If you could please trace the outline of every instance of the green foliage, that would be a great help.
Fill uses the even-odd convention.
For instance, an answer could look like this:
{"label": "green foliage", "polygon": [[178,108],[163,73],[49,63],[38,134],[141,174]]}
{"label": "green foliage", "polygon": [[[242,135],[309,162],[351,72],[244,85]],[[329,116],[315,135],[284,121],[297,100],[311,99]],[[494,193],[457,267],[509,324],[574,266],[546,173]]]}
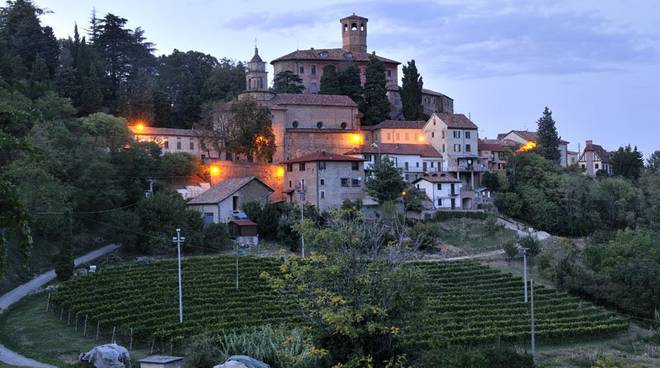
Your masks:
{"label": "green foliage", "polygon": [[246,89],[246,81],[245,77],[246,69],[242,62],[235,62],[227,58],[223,58],[219,60],[218,64],[211,72],[208,78],[204,83],[205,95],[206,100],[211,101],[228,101],[236,97]]}
{"label": "green foliage", "polygon": [[646,162],[646,168],[650,170],[655,172],[660,171],[660,150],[655,150],[649,157]]}
{"label": "green foliage", "polygon": [[642,219],[649,228],[654,230],[660,233],[660,191],[656,190],[660,187],[660,171],[648,171],[639,179],[639,188],[641,192],[641,197],[642,201],[641,210]]}
{"label": "green foliage", "polygon": [[366,68],[366,80],[364,86],[364,102],[361,107],[364,117],[364,125],[375,125],[390,117],[390,104],[387,96],[387,92],[385,72],[385,66],[383,62],[374,55],[371,55]]}
{"label": "green foliage", "polygon": [[422,103],[422,97],[423,81],[417,70],[414,59],[407,63],[409,64],[403,66],[403,71],[402,86],[400,91],[402,106],[402,110],[405,120],[426,120]]}
{"label": "green foliage", "polygon": [[341,94],[350,97],[358,106],[362,106],[364,99],[363,93],[364,93],[361,80],[360,71],[358,67],[354,63],[350,63],[347,67],[340,72],[338,76],[341,90]]}
{"label": "green foliage", "polygon": [[229,143],[231,152],[245,155],[250,159],[254,157],[263,161],[270,162],[275,151],[275,137],[272,129],[270,109],[262,106],[252,99],[246,99],[233,103],[231,107],[232,121],[236,132]]}
{"label": "green foliage", "polygon": [[304,91],[304,86],[300,77],[296,74],[291,71],[287,70],[278,73],[274,78],[273,83],[273,91],[279,93],[290,93],[299,94]]}
{"label": "green foliage", "polygon": [[160,161],[159,176],[164,177],[186,177],[200,175],[202,174],[202,164],[198,157],[188,152],[176,152],[163,155]]}
{"label": "green foliage", "polygon": [[475,368],[534,368],[535,364],[532,356],[525,353],[520,353],[514,349],[509,347],[500,347],[476,349],[474,348],[457,348],[446,349],[438,348],[423,354],[422,366],[427,367]]}
{"label": "green foliage", "polygon": [[203,247],[214,251],[221,250],[227,248],[230,244],[230,237],[228,228],[227,224],[221,223],[213,223],[205,225],[203,232]]}
{"label": "green foliage", "polygon": [[334,95],[338,95],[342,94],[341,84],[339,79],[339,75],[335,66],[331,65],[328,65],[323,68],[322,76],[320,81],[321,85],[320,87],[319,94]]}
{"label": "green foliage", "polygon": [[642,169],[644,166],[643,157],[642,153],[638,151],[636,145],[633,149],[630,144],[624,147],[621,147],[611,155],[610,159],[612,166],[615,175],[624,177],[630,179],[637,179],[641,174]]}
{"label": "green foliage", "polygon": [[555,122],[552,117],[552,112],[546,106],[542,116],[538,121],[538,145],[535,151],[548,160],[559,165],[561,156],[559,150],[560,138],[556,129]]}
{"label": "green foliage", "polygon": [[507,260],[513,260],[519,254],[519,250],[515,241],[506,241],[508,242],[504,242],[502,247],[505,252],[505,253]]}
{"label": "green foliage", "polygon": [[424,208],[423,203],[429,200],[425,193],[413,186],[409,186],[404,190],[406,194],[403,197],[406,212],[407,211],[421,212]]}
{"label": "green foliage", "polygon": [[419,248],[422,250],[428,249],[432,247],[435,241],[439,237],[439,232],[437,224],[432,222],[417,222],[412,226],[411,232],[415,241],[419,244]]}
{"label": "green foliage", "polygon": [[533,257],[539,254],[541,250],[541,244],[539,240],[534,237],[530,235],[521,238],[519,242],[521,247],[527,249],[527,253],[528,255]]}
{"label": "green foliage", "polygon": [[484,212],[466,211],[439,211],[434,214],[434,221],[440,221],[448,219],[461,218],[477,219],[481,220],[485,220],[489,218],[489,214]]}
{"label": "green foliage", "polygon": [[399,171],[395,166],[393,161],[387,158],[383,158],[375,163],[373,167],[372,175],[367,182],[367,190],[368,194],[377,200],[381,204],[387,201],[391,201],[396,200],[401,197],[402,193],[407,186]]}
{"label": "green foliage", "polygon": [[489,190],[496,192],[506,189],[507,184],[506,180],[506,176],[500,172],[484,172],[482,179],[482,185]]}

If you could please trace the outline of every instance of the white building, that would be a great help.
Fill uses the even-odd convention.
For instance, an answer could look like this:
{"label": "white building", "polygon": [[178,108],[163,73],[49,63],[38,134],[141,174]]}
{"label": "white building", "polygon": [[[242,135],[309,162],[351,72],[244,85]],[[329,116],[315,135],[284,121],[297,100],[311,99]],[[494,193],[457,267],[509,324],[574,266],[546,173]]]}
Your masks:
{"label": "white building", "polygon": [[167,153],[186,152],[194,155],[202,159],[209,158],[217,158],[217,153],[210,151],[206,151],[202,149],[198,135],[191,129],[159,128],[146,126],[142,124],[128,126],[132,132],[136,141],[141,142],[153,142],[158,144],[161,148],[163,154]]}
{"label": "white building", "polygon": [[462,185],[461,181],[447,174],[435,174],[422,177],[414,181],[413,184],[417,189],[425,193],[432,203],[435,209],[472,209],[471,198],[462,198],[461,193]]}
{"label": "white building", "polygon": [[595,177],[599,171],[607,175],[613,175],[613,169],[610,160],[610,154],[601,145],[593,144],[592,140],[587,140],[583,153],[580,156],[578,163],[580,167],[584,170],[586,175],[593,177]]}
{"label": "white building", "polygon": [[201,213],[205,224],[214,223],[227,223],[233,219],[233,211],[237,211],[241,210],[244,203],[251,202],[258,202],[263,204],[269,202],[269,197],[273,191],[270,187],[254,176],[227,179],[220,182],[201,194],[189,201],[187,205]]}
{"label": "white building", "polygon": [[[538,141],[538,133],[535,131],[517,130],[513,130],[507,133],[498,134],[498,140],[505,141],[512,145],[523,147],[527,146],[532,148],[535,147]],[[568,144],[570,143],[561,139],[558,148],[560,155],[560,166],[564,167],[568,167]]]}
{"label": "white building", "polygon": [[400,171],[405,180],[411,182],[426,174],[442,172],[442,155],[429,144],[401,144],[373,143],[373,144],[358,147],[344,154],[354,156],[364,159],[364,169],[368,173],[373,169],[373,165],[381,159],[390,159]]}

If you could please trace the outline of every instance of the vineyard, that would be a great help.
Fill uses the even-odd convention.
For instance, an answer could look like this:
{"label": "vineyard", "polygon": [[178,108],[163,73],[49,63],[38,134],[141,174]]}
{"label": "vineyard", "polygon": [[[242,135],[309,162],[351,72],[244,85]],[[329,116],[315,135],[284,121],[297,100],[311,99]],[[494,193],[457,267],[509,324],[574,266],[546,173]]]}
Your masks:
{"label": "vineyard", "polygon": [[[279,260],[269,258],[239,257],[239,289],[236,289],[236,259],[231,257],[188,258],[182,262],[184,321],[181,325],[178,319],[177,265],[175,261],[161,261],[145,265],[133,265],[107,269],[97,274],[73,278],[53,293],[51,300],[55,314],[88,336],[110,331],[131,335],[131,341],[181,341],[184,337],[208,331],[227,331],[238,328],[268,324],[302,324],[298,309],[293,300],[274,292],[259,276],[261,272],[278,273]],[[435,263],[415,263],[421,269],[424,302],[403,327],[403,340],[416,346],[431,346],[438,343],[474,343],[505,340],[518,341],[530,337],[529,305],[522,301],[522,279],[472,262]],[[536,323],[537,335],[541,341],[611,334],[625,329],[628,322],[602,309],[558,291],[536,287]]]}

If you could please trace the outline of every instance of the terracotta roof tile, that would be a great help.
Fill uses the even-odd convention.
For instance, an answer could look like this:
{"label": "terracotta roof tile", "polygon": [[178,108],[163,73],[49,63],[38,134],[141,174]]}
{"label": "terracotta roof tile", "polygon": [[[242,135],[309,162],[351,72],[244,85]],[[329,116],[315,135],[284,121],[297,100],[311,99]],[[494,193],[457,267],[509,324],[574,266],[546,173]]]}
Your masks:
{"label": "terracotta roof tile", "polygon": [[478,129],[477,125],[473,123],[470,119],[463,114],[439,113],[435,113],[449,128],[458,129]]}
{"label": "terracotta roof tile", "polygon": [[389,144],[381,143],[376,147],[369,145],[361,146],[345,153],[346,155],[365,154],[387,154],[410,155],[418,155],[424,157],[443,157],[434,147],[429,144]]}
{"label": "terracotta roof tile", "polygon": [[249,177],[232,178],[224,180],[220,182],[198,196],[190,200],[187,204],[217,204],[230,196],[252,181],[256,180],[266,187],[269,191],[273,192],[273,189],[254,176],[247,176]]}
{"label": "terracotta roof tile", "polygon": [[511,147],[504,142],[499,140],[491,139],[479,139],[478,144],[478,150],[483,151],[502,152],[511,151]]}
{"label": "terracotta roof tile", "polygon": [[[522,138],[527,141],[532,141],[537,142],[538,140],[538,134],[536,131],[518,130],[511,130],[510,132],[506,133],[498,134],[498,139],[502,139],[507,135],[514,133]],[[560,143],[565,144],[569,144],[569,142],[564,140],[560,140]]]}
{"label": "terracotta roof tile", "polygon": [[[330,49],[318,49],[298,50],[277,58],[271,61],[271,65],[281,61],[300,60],[308,60],[312,61],[316,60],[320,60],[343,61],[348,62],[352,61],[365,62],[369,61],[371,54],[364,52],[351,51],[343,48],[334,48]],[[400,64],[399,62],[376,55],[377,58],[386,63]]]}
{"label": "terracotta roof tile", "polygon": [[129,129],[136,135],[147,135],[180,136],[197,136],[192,129],[188,129],[163,128],[155,127],[150,127],[146,126],[140,129],[136,126],[129,126]]}
{"label": "terracotta roof tile", "polygon": [[304,162],[325,161],[356,161],[361,162],[365,160],[356,157],[326,152],[322,152],[317,152],[305,155],[292,159],[286,161],[285,163],[300,163]]}
{"label": "terracotta roof tile", "polygon": [[394,120],[385,120],[375,125],[369,126],[363,126],[362,129],[365,130],[390,129],[423,129],[427,121],[416,121]]}
{"label": "terracotta roof tile", "polygon": [[266,102],[270,105],[305,105],[328,106],[357,107],[357,105],[350,97],[342,95],[331,95],[309,94],[301,94],[277,93],[274,98]]}
{"label": "terracotta roof tile", "polygon": [[414,184],[420,181],[424,180],[428,181],[432,183],[460,183],[461,181],[449,175],[445,174],[435,174],[431,175],[426,175],[412,182]]}

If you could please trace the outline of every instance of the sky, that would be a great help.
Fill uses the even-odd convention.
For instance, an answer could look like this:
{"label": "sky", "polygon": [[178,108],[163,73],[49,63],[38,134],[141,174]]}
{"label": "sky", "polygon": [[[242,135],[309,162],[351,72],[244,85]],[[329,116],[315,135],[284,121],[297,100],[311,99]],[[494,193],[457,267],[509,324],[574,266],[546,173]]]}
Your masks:
{"label": "sky", "polygon": [[413,0],[349,1],[280,1],[144,0],[35,0],[37,5],[50,11],[41,18],[61,38],[71,35],[75,23],[86,30],[92,9],[99,18],[109,12],[128,19],[128,27],[143,27],[147,39],[156,44],[157,54],[168,54],[174,49],[199,51],[236,60],[250,60],[256,42],[263,60],[268,61],[298,49],[341,47],[340,18],[354,13],[368,18],[368,49],[382,56],[403,62],[414,59],[427,88],[441,92],[453,98],[455,112],[467,114],[479,126],[479,137],[494,138],[497,134],[515,129],[534,130],[545,106],[551,109],[561,137],[570,142],[569,149],[577,151],[588,138],[610,150],[629,144],[636,145],[646,155],[660,148],[660,118],[656,111],[660,106],[660,1],[656,0],[460,0],[426,1]]}

